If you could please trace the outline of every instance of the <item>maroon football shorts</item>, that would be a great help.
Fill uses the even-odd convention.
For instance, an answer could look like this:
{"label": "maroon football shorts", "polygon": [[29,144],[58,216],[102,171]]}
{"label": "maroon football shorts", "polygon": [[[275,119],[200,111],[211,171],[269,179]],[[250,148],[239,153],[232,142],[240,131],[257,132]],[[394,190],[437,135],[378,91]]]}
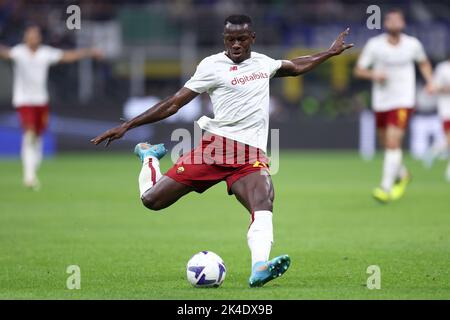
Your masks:
{"label": "maroon football shorts", "polygon": [[180,183],[193,187],[196,192],[201,193],[205,191],[212,186],[222,181],[226,181],[228,193],[232,194],[231,187],[237,180],[251,173],[265,171],[264,174],[269,174],[268,158],[262,150],[224,137],[207,132],[205,132],[198,146],[180,157],[173,167],[169,169],[165,175]]}

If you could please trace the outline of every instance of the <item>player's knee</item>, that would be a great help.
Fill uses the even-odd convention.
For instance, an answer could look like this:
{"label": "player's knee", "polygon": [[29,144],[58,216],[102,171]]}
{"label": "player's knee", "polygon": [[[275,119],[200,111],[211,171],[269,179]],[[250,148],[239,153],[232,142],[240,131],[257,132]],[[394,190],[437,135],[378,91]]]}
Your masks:
{"label": "player's knee", "polygon": [[258,197],[260,198],[256,199],[254,209],[257,210],[264,210],[273,211],[273,205],[274,199],[273,194],[267,194],[267,196],[265,197]]}
{"label": "player's knee", "polygon": [[397,149],[401,148],[401,142],[397,140],[393,139],[391,140],[387,140],[385,146],[386,149]]}
{"label": "player's knee", "polygon": [[392,137],[387,137],[385,141],[385,148],[388,149],[396,149],[401,148],[402,140],[400,137],[394,136]]}
{"label": "player's knee", "polygon": [[272,212],[273,210],[273,201],[269,200],[271,199],[265,199],[267,200],[261,201],[255,206],[256,209],[254,210],[267,210]]}
{"label": "player's knee", "polygon": [[154,211],[158,211],[164,208],[165,207],[162,202],[153,195],[151,194],[144,194],[142,198],[141,199],[144,206],[150,210]]}
{"label": "player's knee", "polygon": [[26,130],[23,135],[24,138],[29,141],[34,141],[37,137],[38,136],[36,132],[33,130]]}

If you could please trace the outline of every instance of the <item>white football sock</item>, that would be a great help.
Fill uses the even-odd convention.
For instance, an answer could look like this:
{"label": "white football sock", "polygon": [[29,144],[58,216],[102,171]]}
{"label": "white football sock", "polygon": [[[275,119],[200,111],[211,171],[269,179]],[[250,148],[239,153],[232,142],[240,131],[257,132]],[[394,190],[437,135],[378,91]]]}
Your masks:
{"label": "white football sock", "polygon": [[404,178],[408,175],[408,171],[405,165],[402,163],[398,172],[397,177],[398,178],[402,179]]}
{"label": "white football sock", "polygon": [[23,179],[25,184],[30,185],[35,183],[37,179],[36,172],[36,149],[35,145],[36,137],[33,132],[28,131],[23,134],[22,140],[21,153],[22,162],[23,166]]}
{"label": "white football sock", "polygon": [[43,144],[42,137],[40,136],[36,136],[35,139],[34,147],[35,149],[34,154],[35,152],[35,167],[36,173],[39,168],[41,164],[43,157]]}
{"label": "white football sock", "polygon": [[142,169],[141,169],[138,181],[139,181],[140,197],[148,190],[161,178],[160,166],[158,158],[152,157],[146,157],[143,162]]}
{"label": "white football sock", "polygon": [[253,215],[254,219],[248,231],[247,237],[249,249],[251,250],[252,268],[256,262],[268,261],[270,254],[271,248],[273,241],[273,234],[272,215],[271,211],[263,210],[265,211],[255,211]]}
{"label": "white football sock", "polygon": [[383,168],[383,174],[382,179],[381,186],[386,192],[390,192],[394,183],[401,166],[402,162],[402,149],[386,149],[385,154]]}

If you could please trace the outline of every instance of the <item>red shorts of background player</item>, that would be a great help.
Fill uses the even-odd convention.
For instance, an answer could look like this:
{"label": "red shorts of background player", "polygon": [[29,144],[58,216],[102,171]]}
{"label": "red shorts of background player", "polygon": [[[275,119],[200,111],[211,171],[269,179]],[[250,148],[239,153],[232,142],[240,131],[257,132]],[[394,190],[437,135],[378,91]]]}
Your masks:
{"label": "red shorts of background player", "polygon": [[232,194],[231,187],[237,180],[251,173],[265,171],[264,174],[269,174],[268,163],[269,159],[262,150],[239,142],[206,132],[205,132],[200,142],[199,146],[180,157],[176,163],[165,175],[180,183],[193,187],[196,192],[201,193],[205,191],[212,186],[222,181],[226,181],[228,193]]}
{"label": "red shorts of background player", "polygon": [[443,126],[444,130],[446,133],[450,132],[450,120],[444,120],[443,122]]}
{"label": "red shorts of background player", "polygon": [[48,123],[49,113],[49,109],[48,105],[43,105],[41,106],[19,106],[17,109],[19,116],[22,129],[26,131],[30,130],[34,132],[38,135],[40,135],[47,129]]}
{"label": "red shorts of background player", "polygon": [[402,129],[406,129],[407,125],[408,125],[409,119],[414,110],[410,108],[399,108],[383,112],[375,112],[376,121],[376,125],[377,129],[385,129],[389,125],[391,125]]}

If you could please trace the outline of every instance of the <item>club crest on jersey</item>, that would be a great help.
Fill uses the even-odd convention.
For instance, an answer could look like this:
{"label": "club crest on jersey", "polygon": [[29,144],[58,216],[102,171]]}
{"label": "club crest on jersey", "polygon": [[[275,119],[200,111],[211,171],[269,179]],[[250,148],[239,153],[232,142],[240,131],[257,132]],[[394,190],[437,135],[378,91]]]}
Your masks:
{"label": "club crest on jersey", "polygon": [[229,71],[231,72],[232,71],[237,71],[238,69],[238,67],[236,66],[231,66]]}

